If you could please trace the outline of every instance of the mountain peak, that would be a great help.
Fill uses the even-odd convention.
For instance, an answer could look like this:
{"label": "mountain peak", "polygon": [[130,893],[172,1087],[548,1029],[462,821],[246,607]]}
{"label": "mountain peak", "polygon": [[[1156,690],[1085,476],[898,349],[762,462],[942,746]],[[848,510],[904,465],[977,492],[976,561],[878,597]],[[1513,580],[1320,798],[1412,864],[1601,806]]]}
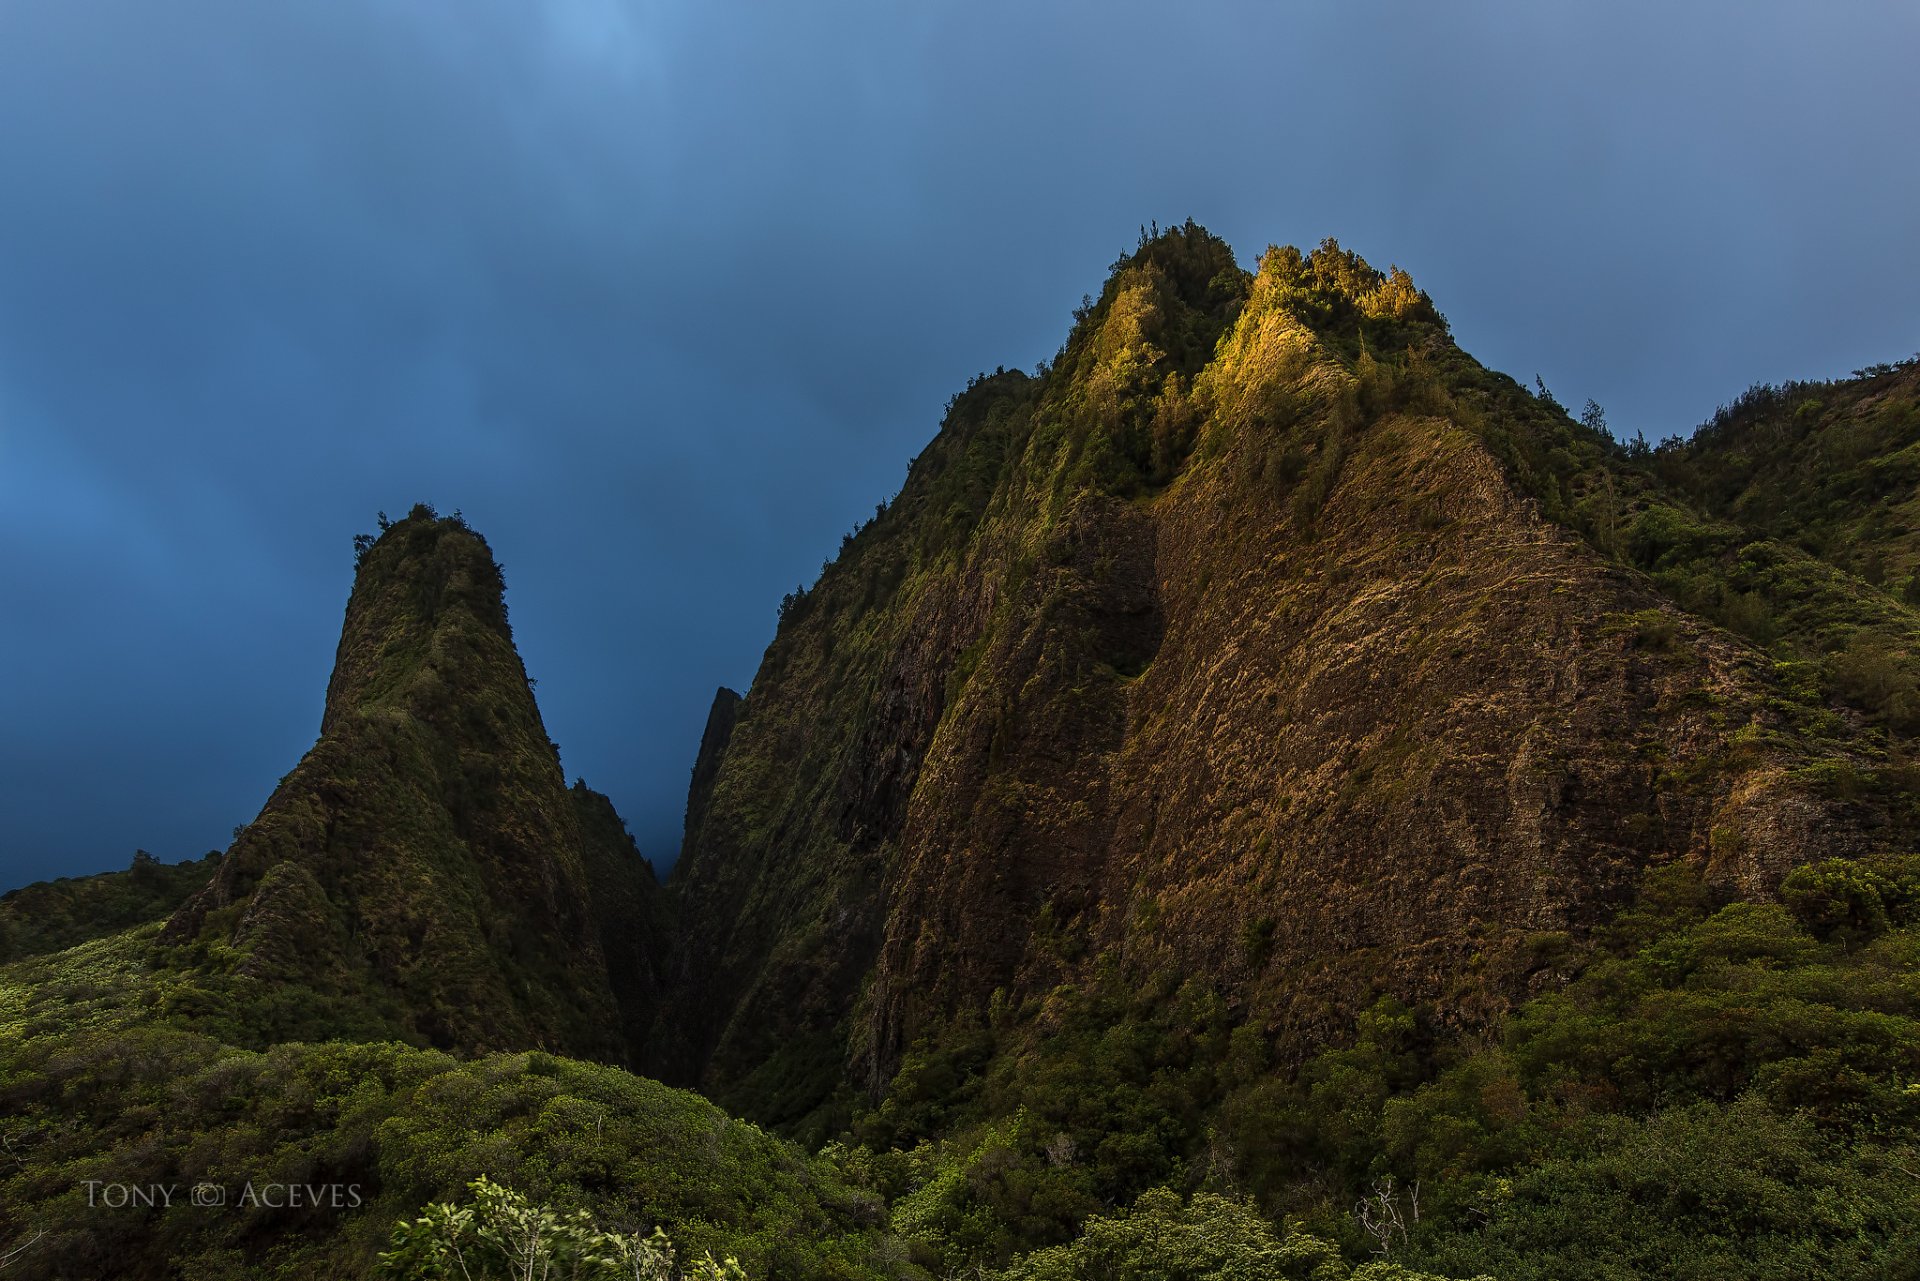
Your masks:
{"label": "mountain peak", "polygon": [[1357,253],[1342,247],[1336,239],[1330,237],[1306,254],[1294,246],[1270,246],[1262,257],[1253,287],[1263,301],[1287,307],[1302,320],[1322,328],[1339,319],[1350,327],[1357,322],[1408,322],[1438,325],[1444,329],[1444,321],[1426,294],[1417,288],[1408,273],[1396,265],[1382,272]]}
{"label": "mountain peak", "polygon": [[1268,249],[1251,275],[1201,227],[1153,234],[1119,262],[1047,370],[978,380],[959,398],[903,488],[783,620],[711,770],[673,884],[680,933],[661,1023],[683,1042],[672,1064],[759,1117],[799,1125],[852,1075],[877,1091],[917,1041],[1044,1003],[1062,985],[1202,974],[1282,1043],[1317,1043],[1382,991],[1463,1025],[1481,1023],[1544,978],[1530,939],[1591,932],[1653,867],[1684,859],[1729,893],[1768,894],[1794,860],[1857,849],[1887,816],[1811,789],[1792,752],[1840,759],[1845,748],[1789,741],[1778,675],[1734,639],[1682,611],[1616,558],[1627,521],[1685,521],[1603,434],[1459,351],[1433,303],[1400,268],[1382,271],[1337,243]]}
{"label": "mountain peak", "polygon": [[418,708],[422,699],[433,700],[435,680],[499,677],[509,686],[525,686],[524,672],[475,671],[471,660],[486,659],[481,668],[518,667],[504,597],[504,576],[487,543],[459,514],[440,518],[428,504],[417,504],[405,519],[384,525],[378,537],[363,534],[357,542],[356,573],[327,699],[323,733],[341,717],[381,704]]}

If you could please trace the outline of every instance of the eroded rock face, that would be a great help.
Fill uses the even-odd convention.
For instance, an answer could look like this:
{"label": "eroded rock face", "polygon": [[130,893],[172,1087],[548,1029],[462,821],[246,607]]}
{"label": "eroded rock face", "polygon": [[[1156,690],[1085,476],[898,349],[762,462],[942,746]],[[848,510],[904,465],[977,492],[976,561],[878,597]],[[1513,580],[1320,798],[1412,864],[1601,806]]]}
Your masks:
{"label": "eroded rock face", "polygon": [[180,966],[207,986],[210,1007],[252,1014],[235,1020],[235,1034],[284,1038],[381,1033],[462,1050],[539,1046],[615,1062],[631,1057],[630,1036],[650,1021],[654,979],[653,880],[604,798],[584,790],[570,798],[507,626],[500,573],[485,542],[461,522],[418,509],[365,550],[345,619],[319,740],[235,840],[208,885],[173,914],[164,936]]}
{"label": "eroded rock face", "polygon": [[[1778,765],[1724,763],[1731,734],[1769,714],[1752,652],[1675,612],[1518,499],[1478,444],[1440,420],[1379,421],[1360,436],[1310,536],[1286,513],[1230,493],[1231,457],[1161,498],[1148,516],[1125,504],[1086,502],[1066,526],[1062,565],[1030,586],[1022,628],[1002,632],[930,748],[901,838],[864,1046],[882,1071],[926,1024],[977,1006],[991,991],[1040,992],[1081,972],[1080,960],[1109,949],[1144,967],[1213,975],[1271,1027],[1305,1045],[1334,1034],[1379,990],[1437,1004],[1463,1021],[1487,1017],[1524,989],[1533,937],[1588,927],[1627,899],[1649,862],[1707,857],[1730,808],[1745,831],[1792,832],[1788,841],[1751,839],[1712,866],[1743,893],[1768,892],[1790,864],[1844,839],[1845,817],[1806,796],[1767,788]],[[1669,621],[1674,636],[1655,651],[1639,640],[1642,610]]]}
{"label": "eroded rock face", "polygon": [[1123,973],[1201,975],[1294,1053],[1345,1033],[1355,1012],[1384,990],[1471,1025],[1554,979],[1549,958],[1630,899],[1647,866],[1688,859],[1731,894],[1766,895],[1794,862],[1862,847],[1881,816],[1795,782],[1804,761],[1838,746],[1796,740],[1763,653],[1666,600],[1615,552],[1632,505],[1609,476],[1551,480],[1556,520],[1528,487],[1569,420],[1458,352],[1424,294],[1337,251],[1272,251],[1251,279],[1205,234],[1189,227],[1127,259],[1045,377],[997,374],[961,395],[900,497],[789,612],[744,704],[675,883],[682,929],[661,1024],[678,1039],[671,1067],[757,1117],[791,1121],[836,1088],[846,1067],[878,1091],[915,1037],[1116,965]]}

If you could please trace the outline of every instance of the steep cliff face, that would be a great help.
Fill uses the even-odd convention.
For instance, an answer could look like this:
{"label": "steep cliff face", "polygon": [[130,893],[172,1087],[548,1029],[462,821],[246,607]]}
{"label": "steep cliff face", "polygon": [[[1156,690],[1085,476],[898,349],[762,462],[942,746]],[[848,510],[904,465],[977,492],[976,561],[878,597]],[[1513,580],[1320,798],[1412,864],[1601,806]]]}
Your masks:
{"label": "steep cliff face", "polygon": [[1823,785],[1877,751],[1819,691],[1753,644],[1684,609],[1635,565],[1627,530],[1692,509],[1610,441],[1466,358],[1412,282],[1336,249],[1270,251],[1250,278],[1221,243],[1189,224],[1125,258],[1047,372],[984,378],[959,397],[894,505],[862,530],[812,590],[791,602],[737,720],[673,884],[682,928],[663,1019],[674,1049],[658,1063],[760,1117],[790,1122],[823,1103],[851,1063],[862,1086],[879,1089],[915,1037],[1102,972],[1202,974],[1285,1048],[1338,1035],[1377,992],[1429,1003],[1445,1020],[1478,1023],[1552,977],[1566,948],[1628,898],[1646,866],[1690,859],[1728,894],[1766,894],[1793,862],[1886,842],[1900,825],[1880,792]]}
{"label": "steep cliff face", "polygon": [[846,1066],[845,1015],[865,982],[881,939],[880,878],[892,859],[919,764],[941,715],[948,676],[985,623],[998,583],[968,579],[957,558],[990,495],[1005,451],[1022,426],[1028,379],[1006,373],[957,398],[941,437],[917,462],[901,498],[862,532],[819,586],[787,603],[778,634],[749,690],[718,756],[702,751],[712,782],[696,774],[686,847],[667,889],[676,922],[669,979],[644,1066],[670,1080],[705,1080],[762,1117],[803,1115],[841,1084]]}
{"label": "steep cliff face", "polygon": [[167,962],[197,976],[205,990],[201,1013],[242,1042],[340,1035],[392,1035],[460,1050],[542,1047],[613,1061],[629,1058],[628,1029],[642,1026],[651,1007],[653,976],[652,878],[604,796],[566,787],[508,629],[501,574],[484,540],[459,521],[420,507],[362,550],[318,741],[233,842],[208,885],[176,911],[165,932]]}
{"label": "steep cliff face", "polygon": [[580,849],[588,903],[609,986],[619,1011],[621,1043],[628,1061],[638,1057],[658,1004],[667,931],[661,920],[660,890],[653,868],[643,856],[610,799],[577,780],[569,793],[581,838]]}
{"label": "steep cliff face", "polygon": [[743,701],[737,692],[721,686],[716,692],[702,736],[691,775],[684,829],[685,836],[681,853],[683,857],[699,844],[698,834],[702,828],[715,783]]}

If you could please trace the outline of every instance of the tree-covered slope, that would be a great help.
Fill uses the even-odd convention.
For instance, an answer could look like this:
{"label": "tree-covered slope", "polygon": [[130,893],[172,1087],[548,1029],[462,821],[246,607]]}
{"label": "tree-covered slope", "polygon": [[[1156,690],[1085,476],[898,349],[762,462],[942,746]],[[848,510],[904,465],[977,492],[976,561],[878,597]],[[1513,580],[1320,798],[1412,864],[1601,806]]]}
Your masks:
{"label": "tree-covered slope", "polygon": [[1559,1281],[1832,1277],[1867,1281],[1916,1275],[1920,1246],[1920,866],[1909,856],[1822,861],[1789,874],[1780,903],[1729,902],[1684,862],[1651,870],[1635,907],[1615,917],[1568,966],[1567,977],[1476,1037],[1451,1036],[1433,1009],[1383,997],[1358,1014],[1348,1035],[1289,1067],[1204,977],[1139,986],[1111,968],[1048,995],[1039,1038],[1010,1011],[911,1051],[880,1105],[860,1117],[843,1163],[859,1182],[889,1197],[897,1231],[948,1270],[1010,1262],[1013,1275],[1085,1275],[1065,1266],[1094,1239],[1113,1237],[1105,1207],[1192,1190],[1251,1197],[1263,1215],[1340,1244],[1349,1259],[1374,1255],[1433,1272]]}
{"label": "tree-covered slope", "polygon": [[1913,603],[1906,589],[1920,558],[1920,360],[1863,369],[1847,380],[1755,386],[1728,404],[1689,438],[1665,441],[1654,455],[1655,470],[1707,510],[1756,532],[1787,541],[1877,587],[1889,587]]}
{"label": "tree-covered slope", "polygon": [[[429,1202],[460,1199],[467,1184],[483,1174],[560,1209],[581,1208],[628,1230],[666,1229],[684,1251],[738,1256],[754,1278],[886,1277],[885,1213],[871,1194],[851,1189],[825,1165],[699,1098],[619,1070],[536,1051],[463,1057],[391,1043],[283,1043],[245,1050],[200,1034],[197,1020],[169,1017],[179,979],[153,966],[156,928],[150,927],[0,968],[0,1256],[20,1248],[5,1275],[38,1281],[374,1277],[396,1221]],[[170,1190],[143,1204],[106,1187]],[[222,1204],[192,1194],[203,1185],[221,1189]],[[288,1204],[289,1188],[314,1189]]]}
{"label": "tree-covered slope", "polygon": [[0,963],[32,955],[60,951],[86,941],[169,916],[210,878],[220,856],[216,850],[202,858],[167,865],[142,849],[127,870],[39,882],[0,894]]}

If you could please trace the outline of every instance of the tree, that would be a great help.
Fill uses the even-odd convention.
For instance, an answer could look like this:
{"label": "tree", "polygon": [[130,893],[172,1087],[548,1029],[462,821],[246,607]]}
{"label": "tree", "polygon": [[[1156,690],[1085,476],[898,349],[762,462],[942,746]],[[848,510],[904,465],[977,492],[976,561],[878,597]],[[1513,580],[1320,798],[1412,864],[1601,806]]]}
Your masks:
{"label": "tree", "polygon": [[1887,900],[1903,903],[1903,885],[1882,873],[1882,868],[1851,858],[1827,858],[1822,862],[1806,862],[1794,868],[1780,885],[1780,897],[1799,922],[1819,938],[1846,947],[1858,947],[1893,927],[1893,914],[1887,911]]}
{"label": "tree", "polygon": [[165,874],[163,866],[155,856],[143,849],[136,849],[129,871],[129,881],[144,891],[150,891],[165,880]]}
{"label": "tree", "polygon": [[1581,424],[1592,431],[1603,434],[1611,434],[1603,408],[1596,400],[1589,398],[1586,402],[1580,417]]}
{"label": "tree", "polygon": [[1372,1240],[1375,1254],[1384,1258],[1409,1241],[1409,1228],[1418,1224],[1420,1216],[1419,1196],[1420,1185],[1417,1179],[1404,1189],[1397,1187],[1391,1174],[1375,1179],[1367,1193],[1354,1206],[1354,1219],[1366,1236]]}

